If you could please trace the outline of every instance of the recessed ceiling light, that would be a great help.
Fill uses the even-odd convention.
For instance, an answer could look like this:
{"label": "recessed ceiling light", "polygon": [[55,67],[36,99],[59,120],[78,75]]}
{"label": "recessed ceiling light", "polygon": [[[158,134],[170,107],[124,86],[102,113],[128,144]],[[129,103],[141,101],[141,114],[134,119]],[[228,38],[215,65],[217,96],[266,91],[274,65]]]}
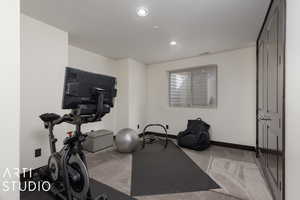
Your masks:
{"label": "recessed ceiling light", "polygon": [[170,45],[173,46],[177,45],[177,42],[176,41],[172,41],[171,40]]}
{"label": "recessed ceiling light", "polygon": [[153,25],[153,29],[159,29],[159,26],[155,25],[154,27]]}
{"label": "recessed ceiling light", "polygon": [[139,9],[138,7],[136,11],[138,16],[143,17],[150,15],[149,14],[149,10],[145,7],[139,7]]}

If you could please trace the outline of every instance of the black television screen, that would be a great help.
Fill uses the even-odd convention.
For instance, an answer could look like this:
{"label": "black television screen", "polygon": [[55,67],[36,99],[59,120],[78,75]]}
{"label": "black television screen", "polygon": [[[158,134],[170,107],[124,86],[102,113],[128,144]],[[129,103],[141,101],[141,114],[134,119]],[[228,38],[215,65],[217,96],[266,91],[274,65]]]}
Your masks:
{"label": "black television screen", "polygon": [[103,104],[112,108],[114,104],[114,97],[116,97],[116,88],[115,90],[116,82],[116,78],[110,76],[93,73],[84,71],[70,67],[66,67],[65,73],[65,77],[63,98],[62,109],[78,109],[79,107],[84,105],[89,106],[96,107],[98,102],[97,101],[97,97],[95,94],[95,90],[99,90],[103,91],[104,96],[103,100]]}

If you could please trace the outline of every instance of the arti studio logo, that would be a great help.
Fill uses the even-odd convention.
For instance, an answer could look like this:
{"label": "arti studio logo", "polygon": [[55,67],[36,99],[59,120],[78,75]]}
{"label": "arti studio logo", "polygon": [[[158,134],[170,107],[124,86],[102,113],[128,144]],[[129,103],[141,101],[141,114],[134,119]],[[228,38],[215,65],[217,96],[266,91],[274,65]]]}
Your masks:
{"label": "arti studio logo", "polygon": [[[0,186],[0,189],[5,192],[14,191],[46,191],[46,192],[50,190],[51,186],[50,182],[46,181],[34,181],[30,178],[32,178],[32,169],[26,168],[18,169],[20,168],[6,168],[2,173],[1,171],[2,180],[3,180]],[[20,181],[20,178],[25,178],[25,173],[29,174],[28,181]],[[20,177],[20,173],[22,173],[24,177]]]}

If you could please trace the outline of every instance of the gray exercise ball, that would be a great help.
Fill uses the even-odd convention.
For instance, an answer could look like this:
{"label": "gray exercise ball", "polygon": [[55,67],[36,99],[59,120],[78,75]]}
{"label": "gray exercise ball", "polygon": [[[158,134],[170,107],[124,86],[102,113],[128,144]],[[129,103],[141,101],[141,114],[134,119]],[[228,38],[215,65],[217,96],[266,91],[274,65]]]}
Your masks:
{"label": "gray exercise ball", "polygon": [[115,139],[115,144],[117,148],[118,151],[124,153],[128,153],[132,152],[138,147],[140,139],[139,141],[139,137],[138,134],[135,130],[128,128],[124,128],[117,132]]}

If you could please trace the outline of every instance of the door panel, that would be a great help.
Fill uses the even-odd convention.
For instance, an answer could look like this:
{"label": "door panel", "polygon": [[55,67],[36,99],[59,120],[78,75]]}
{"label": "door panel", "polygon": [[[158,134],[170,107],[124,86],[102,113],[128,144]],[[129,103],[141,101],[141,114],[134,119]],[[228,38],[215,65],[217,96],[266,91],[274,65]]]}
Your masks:
{"label": "door panel", "polygon": [[285,37],[285,17],[284,4],[283,3],[281,4],[283,5],[279,6],[278,25],[278,68],[279,72],[278,85],[279,91],[278,89],[278,94],[279,104],[278,102],[279,114],[278,124],[280,131],[279,130],[278,145],[278,182],[279,180],[278,187],[278,191],[280,195],[284,194],[283,188],[284,182],[284,144],[284,130],[283,123],[284,117],[283,119],[284,113],[284,67],[285,59],[284,61]]}
{"label": "door panel", "polygon": [[267,168],[269,172],[272,177],[275,184],[277,185],[278,181],[278,142],[278,136],[272,133],[270,126],[267,126],[267,155]]}
{"label": "door panel", "polygon": [[277,38],[278,32],[278,13],[276,10],[275,12],[270,23],[268,33],[268,85],[268,95],[267,112],[274,113],[278,113],[278,61],[278,36]]}
{"label": "door panel", "polygon": [[[267,110],[266,106],[267,104],[267,58],[268,57],[267,52],[265,47],[265,43],[266,42],[262,41],[259,44],[259,51],[258,58],[259,56],[258,65],[258,119],[259,119],[264,116],[264,112],[265,114]],[[258,120],[258,133],[259,131],[258,137],[259,135],[258,144],[259,145],[258,149],[261,156],[260,159],[264,166],[265,165],[266,165],[267,142],[266,131],[266,123],[262,120]]]}
{"label": "door panel", "polygon": [[264,42],[261,42],[259,45],[259,59],[258,66],[259,64],[258,71],[258,110],[261,111],[264,109],[264,95],[263,97],[264,91],[264,84],[263,86],[264,80],[264,75],[265,75],[263,67],[264,67]]}
{"label": "door panel", "polygon": [[268,94],[267,111],[266,115],[271,119],[267,125],[267,156],[267,169],[273,179],[274,184],[277,185],[278,183],[278,135],[280,131],[278,128],[278,124],[277,120],[278,116],[278,99],[279,101],[278,92],[278,36],[278,10],[276,9],[269,24],[268,35],[268,86],[267,84],[268,90]]}
{"label": "door panel", "polygon": [[271,189],[275,200],[282,200],[284,192],[283,188],[284,174],[284,137],[283,133],[284,129],[284,69],[285,29],[284,25],[285,19],[285,2],[282,0],[274,0],[258,43],[258,92],[257,90],[258,98],[257,106],[258,114],[257,118],[258,142],[258,150],[259,160]]}

